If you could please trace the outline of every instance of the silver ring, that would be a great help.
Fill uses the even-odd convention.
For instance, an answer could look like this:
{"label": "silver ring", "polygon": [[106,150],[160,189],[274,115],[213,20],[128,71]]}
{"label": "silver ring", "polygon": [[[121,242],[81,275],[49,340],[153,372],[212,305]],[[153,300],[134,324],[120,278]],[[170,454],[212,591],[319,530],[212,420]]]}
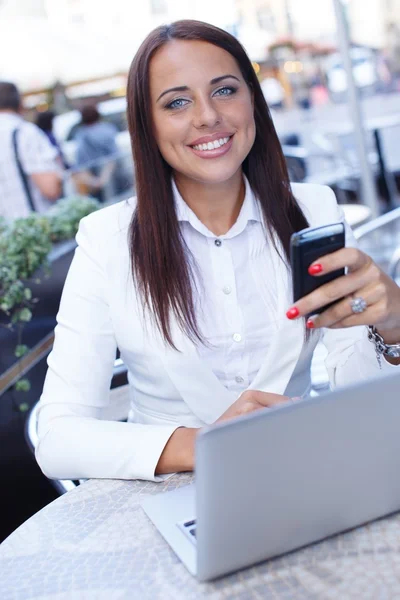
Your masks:
{"label": "silver ring", "polygon": [[350,300],[350,304],[351,308],[353,314],[359,314],[364,312],[367,308],[367,302],[361,297],[357,297]]}

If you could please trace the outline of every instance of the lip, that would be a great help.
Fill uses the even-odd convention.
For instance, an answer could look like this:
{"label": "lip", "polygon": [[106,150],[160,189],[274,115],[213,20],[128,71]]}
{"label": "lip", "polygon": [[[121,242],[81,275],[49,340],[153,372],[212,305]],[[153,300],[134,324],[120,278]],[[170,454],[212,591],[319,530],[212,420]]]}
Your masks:
{"label": "lip", "polygon": [[[229,152],[233,144],[233,140],[234,136],[231,136],[228,142],[222,146],[215,148],[212,150],[203,151],[194,149],[193,147],[189,146],[191,152],[192,152],[197,156],[203,159],[214,159],[223,156]],[[228,135],[223,136],[228,138]],[[220,139],[219,137],[215,139]]]}
{"label": "lip", "polygon": [[232,137],[234,135],[233,133],[223,132],[219,132],[208,136],[204,136],[195,140],[189,144],[187,145],[192,146],[215,141],[216,140],[217,140],[228,137]]}

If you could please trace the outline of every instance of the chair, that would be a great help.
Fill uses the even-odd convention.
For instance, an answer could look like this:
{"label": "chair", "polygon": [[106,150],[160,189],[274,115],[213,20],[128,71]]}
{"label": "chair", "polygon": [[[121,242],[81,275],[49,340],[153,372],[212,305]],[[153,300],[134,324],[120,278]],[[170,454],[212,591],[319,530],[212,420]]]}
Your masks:
{"label": "chair", "polygon": [[[112,398],[110,405],[110,410],[106,416],[109,420],[126,420],[128,415],[129,403],[127,373],[127,369],[120,358],[115,360],[113,373],[110,390],[110,394]],[[25,428],[25,436],[29,449],[34,453],[38,442],[37,427],[37,419],[38,403],[36,403],[31,410],[26,421]],[[61,495],[77,487],[83,480],[50,480],[52,484]]]}

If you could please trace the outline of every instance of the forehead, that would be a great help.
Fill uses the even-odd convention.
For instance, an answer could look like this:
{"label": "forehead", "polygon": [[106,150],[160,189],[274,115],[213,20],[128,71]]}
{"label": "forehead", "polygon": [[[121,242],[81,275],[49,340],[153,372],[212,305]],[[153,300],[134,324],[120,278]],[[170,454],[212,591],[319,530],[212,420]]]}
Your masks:
{"label": "forehead", "polygon": [[190,86],[204,78],[207,82],[216,77],[226,74],[233,74],[241,79],[241,72],[235,59],[226,51],[212,44],[201,41],[194,41],[172,40],[160,48],[152,58],[150,64],[150,83],[152,92],[161,91],[166,88],[182,85]]}

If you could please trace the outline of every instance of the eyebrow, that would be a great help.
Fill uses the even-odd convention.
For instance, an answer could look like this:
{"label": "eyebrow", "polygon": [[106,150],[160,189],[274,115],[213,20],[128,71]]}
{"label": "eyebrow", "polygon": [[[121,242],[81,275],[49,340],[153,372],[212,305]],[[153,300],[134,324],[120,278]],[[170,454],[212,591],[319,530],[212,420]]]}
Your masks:
{"label": "eyebrow", "polygon": [[[190,87],[186,86],[179,86],[171,88],[170,88],[162,92],[158,98],[157,97],[157,102],[165,95],[171,92],[179,92],[188,91]],[[239,82],[241,81],[235,76],[230,74],[226,74],[212,79],[210,82],[210,86],[220,82],[225,79],[230,78],[234,79]]]}

